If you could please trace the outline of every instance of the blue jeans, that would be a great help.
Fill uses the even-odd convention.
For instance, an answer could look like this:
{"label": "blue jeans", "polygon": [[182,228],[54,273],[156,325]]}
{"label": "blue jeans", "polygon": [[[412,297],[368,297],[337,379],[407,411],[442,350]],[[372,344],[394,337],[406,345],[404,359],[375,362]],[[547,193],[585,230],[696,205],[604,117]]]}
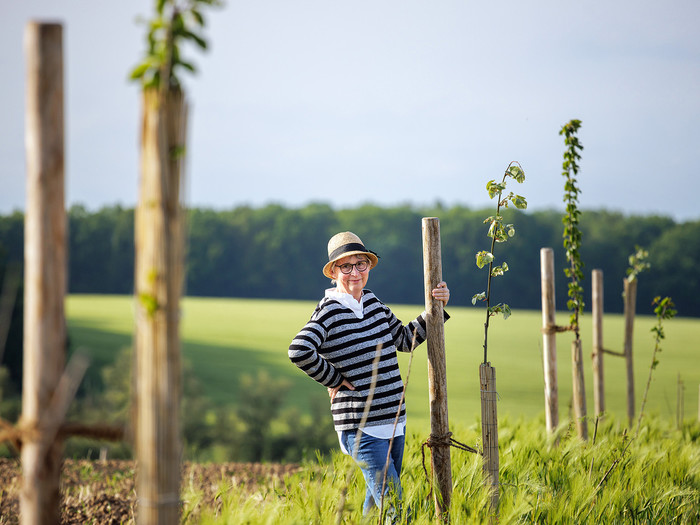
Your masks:
{"label": "blue jeans", "polygon": [[[366,495],[363,507],[363,514],[367,514],[375,505],[379,506],[381,499],[381,491],[384,480],[384,471],[389,450],[390,439],[377,438],[361,433],[359,448],[355,451],[357,431],[342,431],[343,444],[359,465],[366,483]],[[404,450],[405,436],[401,435],[394,438],[386,477],[384,509],[391,508],[391,501],[385,496],[391,491],[400,501],[401,495],[400,475]]]}

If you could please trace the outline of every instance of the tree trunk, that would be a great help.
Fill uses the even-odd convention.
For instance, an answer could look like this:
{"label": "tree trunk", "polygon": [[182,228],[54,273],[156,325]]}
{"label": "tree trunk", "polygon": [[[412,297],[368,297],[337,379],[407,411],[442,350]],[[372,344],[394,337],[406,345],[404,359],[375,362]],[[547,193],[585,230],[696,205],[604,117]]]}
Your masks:
{"label": "tree trunk", "polygon": [[62,25],[30,22],[25,31],[25,51],[27,56],[26,127],[27,194],[25,222],[25,279],[23,395],[21,425],[23,430],[21,458],[23,479],[20,500],[21,524],[26,525],[56,524],[60,522],[60,478],[62,443],[55,439],[56,428],[47,428],[47,422],[56,425],[50,414],[51,401],[57,391],[66,360],[66,331],[64,301],[66,290],[66,217],[64,199],[64,134]]}
{"label": "tree trunk", "polygon": [[183,280],[183,232],[180,190],[182,183],[182,151],[185,142],[186,108],[183,92],[171,89],[164,96],[156,89],[146,88],[143,93],[143,115],[140,196],[135,218],[136,257],[135,266],[136,320],[135,354],[136,376],[135,436],[138,466],[137,485],[138,504],[137,521],[140,525],[171,524],[179,522],[181,446],[180,406],[181,386],[180,344],[179,335],[180,300]]}

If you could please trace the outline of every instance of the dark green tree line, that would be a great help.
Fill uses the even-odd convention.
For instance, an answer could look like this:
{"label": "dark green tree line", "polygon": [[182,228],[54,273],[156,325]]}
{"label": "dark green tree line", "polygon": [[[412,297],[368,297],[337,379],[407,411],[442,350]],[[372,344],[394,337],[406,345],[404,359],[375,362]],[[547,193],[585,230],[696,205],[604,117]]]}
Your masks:
{"label": "dark green tree line", "polygon": [[[337,210],[325,204],[314,203],[297,209],[274,204],[256,208],[243,206],[228,210],[191,209],[188,216],[187,295],[316,300],[328,283],[319,270],[327,258],[326,241],[335,232],[348,229],[354,231],[381,256],[380,267],[372,274],[369,286],[387,302],[423,304],[421,219],[425,216],[438,216],[441,223],[443,274],[450,284],[453,305],[469,305],[472,293],[480,284],[472,260],[483,240],[483,211],[462,207],[362,206]],[[700,304],[693,297],[700,273],[694,261],[698,260],[700,221],[678,223],[664,216],[630,216],[602,210],[582,212],[580,228],[587,239],[580,252],[585,265],[584,296],[591,294],[586,276],[595,268],[603,269],[606,282],[605,311],[622,312],[621,289],[628,258],[638,244],[649,250],[651,269],[640,278],[638,311],[652,314],[650,299],[657,295],[672,295],[682,315],[700,315]],[[69,292],[132,294],[134,258],[133,235],[133,209],[109,207],[93,212],[76,205],[69,210]],[[539,248],[553,247],[557,272],[561,272],[565,261],[561,239],[561,210],[526,212],[506,210],[504,221],[515,220],[507,216],[517,212],[518,235],[502,249],[509,262],[508,294],[512,308],[540,308]],[[23,258],[23,215],[18,212],[0,218],[0,272],[13,265],[21,270]],[[557,304],[564,310],[567,298],[563,278],[557,289]]]}

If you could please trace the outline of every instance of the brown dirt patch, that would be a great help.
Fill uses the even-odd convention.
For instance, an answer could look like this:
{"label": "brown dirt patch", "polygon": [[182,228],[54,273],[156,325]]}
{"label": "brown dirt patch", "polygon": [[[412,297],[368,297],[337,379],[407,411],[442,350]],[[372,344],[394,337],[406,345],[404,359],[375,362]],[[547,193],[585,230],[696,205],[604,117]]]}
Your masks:
{"label": "brown dirt patch", "polygon": [[[131,461],[104,461],[66,460],[63,465],[61,485],[62,500],[61,511],[61,525],[92,523],[112,525],[133,523],[136,509],[135,476],[135,463]],[[253,491],[258,485],[282,478],[299,470],[298,465],[259,464],[241,463],[203,464],[185,463],[182,469],[181,485],[183,493],[191,489],[202,495],[201,507],[216,508],[221,484],[234,485],[243,490]],[[21,467],[17,460],[0,458],[0,525],[19,525],[19,494],[21,487]],[[197,518],[190,514],[189,519]]]}

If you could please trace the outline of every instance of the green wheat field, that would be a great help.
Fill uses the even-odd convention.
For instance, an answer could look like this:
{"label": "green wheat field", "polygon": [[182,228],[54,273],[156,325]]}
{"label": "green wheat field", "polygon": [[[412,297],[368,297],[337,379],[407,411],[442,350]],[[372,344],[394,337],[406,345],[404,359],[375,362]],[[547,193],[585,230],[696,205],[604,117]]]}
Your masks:
{"label": "green wheat field", "polygon": [[[698,355],[700,320],[678,317],[664,323],[666,337],[652,381],[644,421],[638,436],[628,430],[626,419],[626,387],[624,360],[606,355],[605,368],[607,416],[589,427],[591,438],[587,443],[577,438],[570,424],[571,371],[570,366],[571,333],[557,336],[561,426],[550,436],[544,429],[540,312],[518,310],[507,320],[492,320],[488,356],[497,373],[499,423],[500,495],[498,523],[700,523],[700,425],[697,421],[700,362]],[[182,303],[183,352],[211,399],[220,404],[235,404],[243,376],[255,376],[261,370],[291,382],[287,402],[304,410],[315,396],[327,402],[326,390],[306,377],[287,360],[287,346],[314,309],[313,302],[187,298]],[[349,457],[338,452],[305,462],[299,473],[241,490],[232,479],[221,479],[215,506],[204,503],[202,490],[190,481],[182,487],[182,524],[336,524],[379,523],[376,513],[363,518],[364,481]],[[451,318],[445,327],[450,425],[456,440],[479,448],[480,440],[478,368],[483,358],[483,309],[448,308]],[[425,345],[417,348],[409,371],[409,355],[400,356],[404,378],[408,378],[407,398],[409,419],[402,482],[404,493],[400,523],[425,524],[438,522],[423,464],[421,443],[430,436]],[[133,298],[122,296],[73,296],[66,300],[71,347],[89,354],[94,368],[110,364],[120,350],[131,345],[133,328]],[[451,452],[453,488],[450,510],[451,523],[496,523],[489,510],[489,492],[485,489],[480,456],[452,448]],[[648,377],[654,342],[650,330],[656,318],[642,316],[636,320],[634,352],[638,409]],[[609,314],[605,319],[605,348],[620,351],[623,337],[623,317]],[[590,351],[590,315],[582,318],[589,415],[592,411]],[[405,323],[423,310],[420,306],[389,305]],[[679,378],[684,386],[685,423],[677,430]],[[557,323],[565,324],[568,317],[564,311]]]}
{"label": "green wheat field", "polygon": [[[287,356],[287,349],[292,339],[308,319],[315,306],[314,302],[237,299],[185,298],[182,303],[181,333],[184,358],[189,361],[209,397],[216,403],[229,404],[236,402],[240,379],[244,375],[255,376],[262,368],[274,377],[284,377],[292,383],[288,402],[303,410],[313,396],[327,399],[326,389],[311,380],[292,365]],[[530,419],[544,416],[541,313],[536,311],[517,311],[508,319],[492,318],[489,339],[489,360],[496,370],[499,416]],[[697,417],[700,379],[700,319],[677,317],[664,324],[666,336],[658,358],[660,362],[653,375],[645,412],[676,421],[679,377],[683,385],[685,417]],[[480,412],[478,370],[483,358],[484,309],[447,306],[451,317],[445,328],[449,422],[459,425],[472,425]],[[72,349],[80,348],[90,356],[93,366],[100,367],[111,362],[121,349],[132,344],[133,325],[133,298],[129,296],[73,295],[67,299],[67,312]],[[429,431],[429,413],[426,344],[416,348],[409,371],[409,354],[399,355],[404,379],[408,378],[407,405],[410,429]],[[654,343],[652,331],[656,318],[640,316],[635,321],[634,352],[636,404],[638,410],[649,373]],[[604,360],[606,413],[626,419],[626,376],[624,359],[606,354]],[[560,420],[568,419],[571,400],[571,332],[557,335]],[[593,413],[591,349],[591,315],[583,315],[582,326],[588,413]],[[607,350],[622,351],[624,329],[622,315],[606,315],[604,322],[604,345]],[[422,312],[422,306],[390,305],[399,318],[407,322]],[[557,317],[557,324],[568,323],[567,311]]]}

